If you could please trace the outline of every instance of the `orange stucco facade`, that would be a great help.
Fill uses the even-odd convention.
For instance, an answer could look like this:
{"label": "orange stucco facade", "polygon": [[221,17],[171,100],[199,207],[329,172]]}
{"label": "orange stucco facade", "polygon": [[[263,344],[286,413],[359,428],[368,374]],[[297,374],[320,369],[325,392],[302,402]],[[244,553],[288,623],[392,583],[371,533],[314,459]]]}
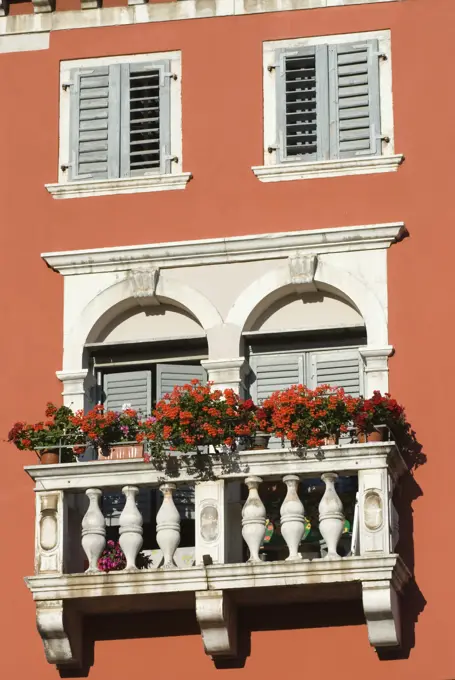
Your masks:
{"label": "orange stucco facade", "polygon": [[[349,6],[51,32],[49,50],[0,54],[1,131],[0,178],[2,225],[0,232],[3,397],[0,418],[3,439],[14,419],[39,419],[46,400],[60,400],[61,385],[55,376],[62,363],[63,278],[46,267],[39,253],[46,252],[404,221],[410,236],[388,250],[389,340],[396,352],[389,363],[391,392],[403,403],[429,461],[417,470],[407,492],[413,503],[409,519],[416,585],[403,604],[404,618],[410,620],[411,649],[402,659],[380,660],[367,641],[366,627],[353,612],[317,623],[312,607],[309,625],[304,608],[289,626],[263,625],[257,613],[252,623],[251,652],[243,669],[218,670],[203,652],[200,634],[191,626],[174,634],[168,622],[165,636],[149,635],[147,622],[135,632],[136,640],[111,630],[96,644],[92,680],[118,679],[143,674],[166,678],[254,680],[297,675],[377,680],[454,680],[455,654],[452,627],[455,587],[451,569],[453,473],[450,408],[455,374],[451,360],[454,223],[452,158],[455,142],[453,73],[455,10],[454,0],[407,0]],[[406,157],[397,172],[265,184],[256,179],[250,167],[263,163],[262,43],[267,40],[379,30],[391,30],[395,151]],[[58,179],[59,65],[61,60],[180,49],[182,56],[183,169],[194,175],[185,190],[55,201],[43,186]],[[47,664],[35,626],[34,605],[22,579],[33,570],[34,499],[31,481],[21,469],[34,458],[1,442],[2,456],[0,595],[1,678],[46,680],[56,676],[55,668]]]}

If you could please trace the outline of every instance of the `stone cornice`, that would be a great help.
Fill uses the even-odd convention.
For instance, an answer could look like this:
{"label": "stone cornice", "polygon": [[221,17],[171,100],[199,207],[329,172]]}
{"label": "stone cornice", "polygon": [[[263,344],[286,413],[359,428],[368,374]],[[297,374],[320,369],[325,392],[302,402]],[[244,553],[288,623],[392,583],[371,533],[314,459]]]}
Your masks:
{"label": "stone cornice", "polygon": [[361,226],[262,234],[213,239],[164,243],[73,251],[44,253],[42,257],[52,269],[64,275],[69,275],[124,271],[136,267],[146,265],[163,268],[171,268],[270,259],[284,258],[297,251],[321,255],[334,252],[356,251],[387,248],[407,235],[403,222]]}
{"label": "stone cornice", "polygon": [[[81,10],[51,12],[52,5],[44,0],[35,0],[33,4],[49,9],[35,9],[36,14],[24,14],[0,17],[0,37],[39,33],[61,30],[102,27],[213,17],[247,15],[251,14],[323,8],[389,2],[396,2],[401,0],[257,0],[253,3],[249,3],[244,0],[217,0],[209,5],[205,0],[191,0],[144,4],[134,4],[130,1],[126,6],[98,8],[87,12],[88,7],[98,7],[98,1],[90,3],[81,0]],[[3,51],[15,51],[13,43]],[[7,12],[7,5],[3,3],[3,12]],[[28,49],[36,49],[32,42]]]}

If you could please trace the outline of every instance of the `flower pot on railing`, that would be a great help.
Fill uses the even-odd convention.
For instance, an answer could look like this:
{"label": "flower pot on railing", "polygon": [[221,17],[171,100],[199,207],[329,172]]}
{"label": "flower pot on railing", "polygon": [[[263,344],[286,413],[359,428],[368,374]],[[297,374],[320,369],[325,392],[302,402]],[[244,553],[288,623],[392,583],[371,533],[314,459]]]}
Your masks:
{"label": "flower pot on railing", "polygon": [[143,444],[132,442],[126,442],[113,445],[109,447],[98,448],[98,460],[114,460],[137,459],[143,458],[144,454],[144,448]]}
{"label": "flower pot on railing", "polygon": [[387,428],[382,428],[380,429],[376,429],[371,432],[361,432],[357,431],[357,436],[359,443],[376,442],[381,442],[387,440]]}
{"label": "flower pot on railing", "polygon": [[267,449],[271,435],[268,433],[260,431],[257,431],[253,437],[252,446],[252,450],[258,450]]}
{"label": "flower pot on railing", "polygon": [[324,438],[324,445],[327,446],[334,446],[338,444],[338,437],[339,436],[331,434],[333,435],[329,435]]}
{"label": "flower pot on railing", "polygon": [[58,451],[52,450],[45,450],[47,449],[41,451],[40,458],[40,462],[42,465],[47,464],[58,464],[59,462],[59,455]]}

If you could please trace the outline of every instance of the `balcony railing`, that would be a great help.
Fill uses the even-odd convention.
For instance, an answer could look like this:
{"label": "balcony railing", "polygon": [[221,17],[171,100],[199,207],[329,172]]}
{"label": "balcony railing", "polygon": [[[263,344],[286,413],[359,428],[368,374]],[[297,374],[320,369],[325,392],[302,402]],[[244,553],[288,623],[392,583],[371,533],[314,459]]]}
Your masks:
{"label": "balcony railing", "polygon": [[[392,502],[393,488],[406,468],[394,442],[323,447],[303,453],[285,448],[240,452],[232,469],[215,467],[216,480],[200,482],[184,471],[171,480],[140,459],[32,466],[25,469],[36,483],[35,575],[25,579],[36,601],[38,630],[42,636],[48,662],[63,666],[84,667],[81,614],[143,610],[148,606],[181,609],[194,605],[206,652],[216,658],[237,656],[236,611],[246,603],[286,599],[286,586],[293,586],[293,597],[317,599],[353,599],[361,594],[370,642],[375,647],[400,645],[399,594],[410,573],[394,550],[398,539],[398,518]],[[112,493],[124,495],[117,521],[120,543],[128,564],[122,571],[102,572],[97,562],[104,548],[110,522],[100,500]],[[137,500],[144,489],[159,489],[163,500],[151,524],[158,548],[150,551],[152,567],[138,570],[135,560],[143,544],[144,520]],[[181,487],[194,489],[195,537],[184,558],[178,548],[181,536],[181,515],[174,500]],[[321,538],[312,553],[305,549],[306,513],[298,487],[320,490],[315,520]],[[263,493],[282,484],[285,491],[274,504],[281,533],[281,548],[276,553],[267,548],[268,509]],[[352,507],[348,510],[337,487],[350,478]]]}

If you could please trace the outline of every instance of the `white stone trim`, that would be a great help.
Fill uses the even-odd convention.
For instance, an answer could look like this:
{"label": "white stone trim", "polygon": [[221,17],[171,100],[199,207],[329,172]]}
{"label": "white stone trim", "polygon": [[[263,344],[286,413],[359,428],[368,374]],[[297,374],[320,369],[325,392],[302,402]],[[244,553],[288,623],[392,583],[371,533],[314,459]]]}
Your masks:
{"label": "white stone trim", "polygon": [[[191,177],[191,173],[183,173],[182,158],[182,113],[181,90],[182,71],[180,51],[152,53],[68,60],[60,62],[60,97],[59,142],[58,183],[44,185],[54,198],[76,198],[117,194],[139,193],[184,188]],[[135,64],[146,62],[159,62],[164,60],[169,60],[171,72],[177,77],[170,79],[170,148],[168,153],[178,160],[171,162],[171,173],[158,173],[134,177],[97,180],[90,179],[73,182],[69,182],[67,168],[72,164],[73,156],[70,146],[70,104],[71,88],[62,86],[71,82],[71,68],[92,68],[124,63]],[[91,14],[84,11],[83,17]]]}
{"label": "white stone trim", "polygon": [[[340,176],[346,174],[363,174],[396,170],[404,156],[394,156],[394,132],[393,113],[391,35],[390,30],[279,40],[265,42],[263,49],[263,70],[264,162],[263,166],[253,167],[253,171],[261,181],[272,181],[306,179],[320,177]],[[277,71],[274,67],[278,60],[277,51],[284,49],[294,49],[324,44],[338,44],[378,39],[379,51],[388,58],[379,61],[379,76],[381,119],[381,135],[390,141],[382,141],[382,157],[365,158],[361,157],[343,160],[316,162],[280,163],[276,148],[278,141],[277,120],[276,85]],[[383,157],[393,157],[394,161],[379,163]],[[270,171],[265,169],[270,165]],[[304,166],[308,166],[307,172]]]}
{"label": "white stone trim", "polygon": [[384,393],[388,391],[388,358],[393,354],[394,348],[389,345],[382,347],[362,347],[358,349],[364,363],[365,383],[365,397],[372,396],[374,390],[378,390]]}
{"label": "white stone trim", "polygon": [[87,197],[150,192],[159,191],[184,189],[192,176],[191,173],[180,173],[178,174],[160,174],[122,179],[114,179],[47,184],[45,186],[49,193],[56,199],[81,198]]}
{"label": "white stone trim", "polygon": [[[346,269],[336,268],[320,257],[315,275],[315,286],[320,289],[324,285],[336,290],[343,295],[358,309],[364,320],[367,332],[368,341],[379,345],[387,343],[387,321],[383,304],[374,291],[361,279]],[[270,271],[255,281],[238,296],[226,319],[226,323],[243,331],[247,330],[250,319],[255,318],[271,304],[284,295],[286,291],[293,292],[296,288],[288,267],[280,266]]]}
{"label": "white stone trim", "polygon": [[43,253],[42,257],[51,268],[65,276],[122,271],[147,263],[163,269],[180,267],[282,258],[295,251],[304,250],[314,254],[337,253],[387,248],[405,236],[406,232],[403,221],[394,223],[287,232],[282,232],[234,237],[132,246]]}
{"label": "white stone trim", "polygon": [[[39,31],[33,33],[9,35],[0,35],[0,53],[8,53],[28,51],[32,51],[45,50],[49,48],[50,36],[49,31],[45,32]],[[22,15],[25,16],[29,16],[33,17],[33,15]]]}
{"label": "white stone trim", "polygon": [[[34,15],[24,14],[0,17],[0,36],[28,35],[45,31],[68,30],[85,28],[115,26],[212,17],[217,16],[228,16],[322,8],[337,7],[341,5],[373,4],[381,2],[398,2],[402,0],[257,0],[253,3],[242,0],[217,0],[209,5],[206,0],[186,0],[182,2],[177,1],[172,2],[134,5],[98,9],[89,12],[85,10],[42,13]],[[30,41],[30,49],[36,49]]]}
{"label": "white stone trim", "polygon": [[392,155],[390,156],[377,156],[315,162],[292,162],[273,165],[256,166],[252,167],[252,171],[259,180],[263,182],[292,181],[292,180],[311,179],[349,175],[358,175],[389,172],[396,171],[404,159],[404,155]]}

